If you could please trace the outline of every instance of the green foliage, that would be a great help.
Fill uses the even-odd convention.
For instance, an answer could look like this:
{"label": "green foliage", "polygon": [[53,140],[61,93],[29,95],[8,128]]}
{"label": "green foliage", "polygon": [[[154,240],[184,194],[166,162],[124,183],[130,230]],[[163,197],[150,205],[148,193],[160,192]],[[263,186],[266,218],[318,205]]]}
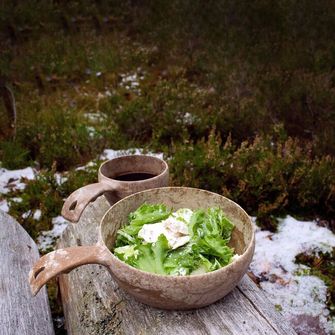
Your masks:
{"label": "green foliage", "polygon": [[10,142],[12,141],[3,141],[0,145],[0,157],[3,157],[2,158],[1,162],[3,167],[9,169],[20,169],[18,168],[26,167],[29,162],[29,151],[19,143],[16,141]]}
{"label": "green foliage", "polygon": [[[52,172],[47,172],[36,177],[37,180],[27,181],[27,185],[24,191],[16,191],[15,194],[9,194],[10,197],[14,195],[22,199],[22,201],[18,202],[10,198],[10,214],[17,218],[18,220],[34,239],[38,236],[40,231],[51,229],[51,218],[59,215],[59,211],[62,205],[62,197],[53,191],[57,188],[57,183],[53,176]],[[40,220],[34,220],[33,216],[35,209],[39,209],[43,212]],[[27,217],[22,217],[22,213],[27,213]]]}
{"label": "green foliage", "polygon": [[335,211],[334,205],[335,195],[335,177],[334,173],[335,163],[334,157],[326,156],[320,158],[312,156],[308,146],[303,147],[298,141],[291,138],[282,139],[278,136],[281,132],[279,127],[272,136],[256,137],[252,143],[244,142],[237,148],[233,145],[229,136],[224,144],[223,144],[220,136],[213,130],[208,139],[203,139],[199,141],[175,145],[170,163],[173,183],[177,185],[185,185],[202,188],[221,193],[241,204],[250,214],[257,215],[260,225],[271,230],[275,229],[275,223],[271,218],[288,212],[310,216],[332,217]]}
{"label": "green foliage", "polygon": [[50,168],[54,166],[60,171],[67,170],[80,163],[83,163],[99,154],[113,130],[104,128],[104,126],[96,127],[85,125],[85,123],[80,115],[71,110],[66,111],[57,108],[50,109],[48,113],[37,110],[32,118],[28,118],[22,121],[17,133],[17,138],[15,142],[5,142],[1,145],[0,158],[4,165],[12,168],[27,165],[31,161],[37,161],[41,167]]}
{"label": "green foliage", "polygon": [[[67,178],[64,182],[60,184],[55,174],[55,170],[47,171],[42,171],[37,175],[35,180],[26,180],[26,186],[24,190],[18,190],[5,195],[9,202],[10,208],[10,214],[14,216],[23,226],[32,237],[36,239],[41,231],[52,229],[51,218],[59,216],[63,203],[63,199],[80,187],[96,181],[97,175],[97,169],[98,165],[94,164],[85,170],[73,170],[68,172],[65,177]],[[42,214],[39,220],[34,220],[34,211],[40,209]],[[22,213],[28,213],[23,218]],[[16,198],[21,198],[21,201],[17,201]]]}
{"label": "green foliage", "polygon": [[206,115],[206,105],[210,104],[212,97],[206,90],[202,90],[193,85],[183,78],[176,78],[172,81],[168,80],[158,80],[153,77],[149,77],[141,86],[141,95],[132,94],[130,97],[120,91],[102,106],[102,111],[111,117],[117,126],[119,131],[128,141],[137,140],[138,143],[145,144],[152,139],[156,145],[170,144],[172,140],[174,141],[181,141],[190,131],[194,137],[205,135],[212,120],[212,117]]}

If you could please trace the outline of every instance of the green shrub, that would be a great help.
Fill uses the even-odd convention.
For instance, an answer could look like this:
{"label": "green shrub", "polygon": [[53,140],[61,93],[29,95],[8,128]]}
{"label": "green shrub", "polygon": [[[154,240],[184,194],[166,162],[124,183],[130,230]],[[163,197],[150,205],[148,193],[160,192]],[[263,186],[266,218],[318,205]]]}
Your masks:
{"label": "green shrub", "polygon": [[[63,199],[67,198],[72,192],[81,187],[97,181],[97,170],[100,162],[96,162],[83,170],[72,170],[63,175],[64,182],[59,184],[56,174],[55,166],[52,170],[46,170],[42,171],[37,175],[35,180],[30,180],[26,181],[26,188],[23,190],[17,190],[3,196],[8,199],[10,206],[10,214],[14,216],[35,240],[41,231],[49,230],[52,228],[51,219],[54,217],[59,216],[63,205]],[[40,220],[35,220],[33,216],[36,209],[40,209],[42,214]],[[18,197],[22,199],[19,203],[14,197]],[[26,218],[21,215],[24,213],[29,213]]]}
{"label": "green shrub", "polygon": [[258,217],[259,224],[268,229],[275,230],[275,224],[273,217],[289,213],[298,215],[315,216],[331,218],[335,211],[334,205],[335,193],[335,160],[329,156],[321,158],[313,157],[308,146],[304,147],[296,140],[290,139],[273,141],[276,136],[256,137],[252,143],[244,142],[236,149],[229,136],[224,144],[213,129],[208,139],[181,144],[176,144],[173,149],[170,162],[173,184],[178,185],[184,185],[207,189],[225,195],[242,205],[249,213]]}
{"label": "green shrub", "polygon": [[66,111],[56,108],[44,114],[43,111],[38,111],[33,119],[29,119],[23,122],[18,130],[17,137],[17,141],[27,149],[31,158],[39,162],[40,166],[50,168],[55,165],[56,169],[60,171],[67,170],[76,165],[93,158],[100,153],[105,144],[105,139],[100,135],[102,130],[106,136],[104,129],[98,129],[92,135],[88,122],[72,110]]}
{"label": "green shrub", "polygon": [[[63,200],[57,189],[57,183],[52,171],[39,174],[35,180],[26,181],[26,188],[22,191],[18,191],[8,194],[10,207],[10,214],[14,216],[23,226],[35,240],[41,231],[49,230],[52,228],[51,219],[59,215]],[[40,209],[42,214],[40,220],[34,220],[33,215],[36,209]],[[21,198],[22,202],[19,202],[12,200],[13,196]],[[22,216],[23,213],[28,213],[27,217]]]}
{"label": "green shrub", "polygon": [[17,169],[25,167],[30,163],[29,155],[29,151],[20,143],[16,141],[12,142],[8,141],[3,141],[0,145],[0,158],[1,164],[4,168],[11,169]]}

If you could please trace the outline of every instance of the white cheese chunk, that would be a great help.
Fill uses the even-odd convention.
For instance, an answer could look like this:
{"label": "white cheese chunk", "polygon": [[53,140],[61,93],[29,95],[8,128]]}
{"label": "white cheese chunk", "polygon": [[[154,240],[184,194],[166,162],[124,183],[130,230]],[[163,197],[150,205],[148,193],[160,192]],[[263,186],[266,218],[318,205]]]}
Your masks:
{"label": "white cheese chunk", "polygon": [[162,234],[167,238],[168,244],[171,249],[175,249],[189,242],[190,238],[188,228],[188,224],[193,212],[189,209],[180,209],[172,214],[166,219],[162,221],[152,224],[145,224],[141,229],[137,235],[145,241],[145,242],[152,243],[156,242],[159,236]]}
{"label": "white cheese chunk", "polygon": [[142,238],[145,242],[152,243],[156,242],[159,236],[165,232],[164,221],[160,221],[160,222],[153,224],[144,224],[138,234],[138,237]]}

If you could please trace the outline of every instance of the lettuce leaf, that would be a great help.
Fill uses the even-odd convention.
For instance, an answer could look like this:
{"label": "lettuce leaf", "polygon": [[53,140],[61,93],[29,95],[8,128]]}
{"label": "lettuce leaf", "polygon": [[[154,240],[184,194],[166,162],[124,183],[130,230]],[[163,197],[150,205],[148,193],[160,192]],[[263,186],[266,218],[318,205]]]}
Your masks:
{"label": "lettuce leaf", "polygon": [[210,208],[206,211],[202,210],[195,211],[191,219],[190,226],[191,242],[193,251],[203,255],[217,257],[217,261],[223,266],[228,264],[234,253],[233,249],[227,246],[228,241],[229,242],[234,225],[226,218],[222,210],[218,208]]}
{"label": "lettuce leaf", "polygon": [[114,249],[114,254],[121,260],[127,263],[128,264],[136,267],[137,265],[137,260],[139,253],[139,252],[136,245],[127,245],[125,246],[119,247]]}
{"label": "lettuce leaf", "polygon": [[199,253],[193,251],[190,245],[186,245],[170,252],[166,259],[164,265],[166,272],[172,275],[185,275],[189,274],[200,265],[200,257]]}
{"label": "lettuce leaf", "polygon": [[211,235],[215,236],[219,236],[229,241],[230,240],[232,231],[234,227],[234,224],[225,216],[223,211],[219,208],[209,208],[207,211],[207,215],[206,226],[209,232],[211,232]]}
{"label": "lettuce leaf", "polygon": [[140,244],[138,247],[140,254],[137,261],[137,267],[141,270],[158,274],[167,274],[164,267],[164,262],[167,256],[169,250],[167,238],[162,234],[158,238],[158,240],[154,243]]}
{"label": "lettuce leaf", "polygon": [[134,212],[129,215],[129,225],[125,226],[118,231],[116,243],[117,248],[114,249],[114,254],[126,263],[144,271],[158,274],[181,275],[197,274],[204,273],[216,270],[230,263],[234,250],[227,245],[230,239],[234,226],[220,208],[210,208],[206,210],[201,210],[194,211],[190,219],[185,209],[177,211],[174,215],[180,217],[182,214],[185,221],[189,221],[188,227],[189,229],[190,241],[185,245],[173,250],[169,249],[168,242],[165,236],[161,234],[155,243],[145,243],[137,236],[139,231],[143,225],[157,222],[165,219],[172,214],[163,204],[152,205],[148,204],[143,204]]}
{"label": "lettuce leaf", "polygon": [[165,219],[171,214],[171,210],[167,209],[166,205],[160,204],[155,204],[153,205],[145,203],[135,211],[129,214],[128,221],[129,219],[129,224],[118,230],[117,235],[116,242],[116,246],[118,247],[130,244],[137,243],[137,235],[140,230],[144,224],[148,224],[157,222]]}
{"label": "lettuce leaf", "polygon": [[211,236],[205,236],[205,237],[198,239],[194,247],[199,249],[199,253],[206,255],[212,256],[216,256],[220,259],[220,263],[224,264],[225,265],[229,263],[230,259],[233,255],[234,253],[233,249],[229,247],[226,245],[226,241],[219,237]]}

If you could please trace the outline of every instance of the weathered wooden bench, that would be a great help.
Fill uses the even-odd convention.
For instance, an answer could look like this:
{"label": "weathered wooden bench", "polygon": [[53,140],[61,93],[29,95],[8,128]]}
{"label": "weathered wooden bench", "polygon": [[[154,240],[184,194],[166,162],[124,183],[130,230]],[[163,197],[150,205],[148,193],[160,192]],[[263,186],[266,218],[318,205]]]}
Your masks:
{"label": "weathered wooden bench", "polygon": [[[239,285],[228,295],[223,299],[212,305],[201,309],[189,311],[166,311],[153,308],[137,302],[131,297],[119,289],[105,268],[98,265],[85,265],[59,277],[59,282],[68,334],[93,335],[122,334],[147,335],[170,334],[191,335],[214,334],[254,335],[269,334],[295,335],[295,331],[289,326],[280,313],[276,311],[260,289],[253,283],[249,277],[245,276]],[[97,240],[99,223],[103,215],[109,206],[104,197],[100,197],[92,204],[88,206],[77,224],[69,226],[62,236],[58,244],[59,248],[82,245],[93,245]]]}
{"label": "weathered wooden bench", "polygon": [[45,288],[33,299],[28,282],[28,274],[32,266],[39,258],[39,254],[37,246],[20,224],[15,221],[12,217],[0,210],[0,335],[53,335],[54,333],[48,298]]}

